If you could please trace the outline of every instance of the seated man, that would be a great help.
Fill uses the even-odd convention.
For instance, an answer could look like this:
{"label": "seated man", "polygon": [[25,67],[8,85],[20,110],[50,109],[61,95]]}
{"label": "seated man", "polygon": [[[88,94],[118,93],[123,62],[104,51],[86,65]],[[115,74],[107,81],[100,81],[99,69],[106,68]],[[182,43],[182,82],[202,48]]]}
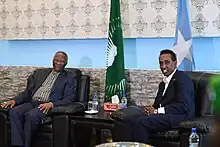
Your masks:
{"label": "seated man", "polygon": [[135,141],[143,143],[148,143],[148,137],[153,133],[170,129],[177,127],[181,121],[189,119],[193,117],[195,109],[194,96],[194,86],[192,80],[188,76],[188,75],[183,72],[176,69],[177,64],[177,60],[176,56],[174,52],[170,50],[162,50],[160,53],[159,60],[160,68],[162,72],[165,77],[159,85],[159,87],[155,101],[153,105],[145,107],[145,114],[134,115],[125,117],[124,119],[125,127],[120,129],[121,134],[123,134],[121,141]]}
{"label": "seated man", "polygon": [[27,86],[25,90],[10,100],[3,103],[0,105],[4,108],[11,108],[9,111],[9,116],[11,124],[11,145],[18,147],[31,147],[31,138],[37,130],[38,126],[49,111],[54,107],[71,103],[76,101],[76,84],[73,74],[64,70],[67,63],[68,57],[66,53],[59,50],[55,55],[53,59],[53,69],[50,68],[46,69],[37,69],[28,79]]}

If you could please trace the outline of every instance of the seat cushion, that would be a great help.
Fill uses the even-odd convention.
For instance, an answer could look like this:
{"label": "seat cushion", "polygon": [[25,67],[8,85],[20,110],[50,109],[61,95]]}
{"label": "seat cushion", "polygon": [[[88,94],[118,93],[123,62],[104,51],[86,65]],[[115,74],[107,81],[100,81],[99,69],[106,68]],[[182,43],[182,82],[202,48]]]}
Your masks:
{"label": "seat cushion", "polygon": [[150,138],[153,138],[155,140],[159,139],[159,140],[174,141],[179,141],[180,139],[180,135],[179,130],[175,129],[175,130],[164,131],[153,134],[154,135]]}

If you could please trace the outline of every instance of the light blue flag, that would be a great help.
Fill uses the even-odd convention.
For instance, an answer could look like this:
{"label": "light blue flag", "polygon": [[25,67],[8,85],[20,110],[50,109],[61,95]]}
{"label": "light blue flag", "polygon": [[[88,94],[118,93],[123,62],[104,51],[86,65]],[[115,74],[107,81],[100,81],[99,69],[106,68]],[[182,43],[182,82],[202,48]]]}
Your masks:
{"label": "light blue flag", "polygon": [[191,71],[195,69],[195,64],[193,54],[192,37],[188,11],[188,4],[187,6],[188,0],[178,0],[177,17],[176,27],[175,40],[174,44],[173,49],[177,56],[178,63],[177,65],[178,69],[187,71]]}

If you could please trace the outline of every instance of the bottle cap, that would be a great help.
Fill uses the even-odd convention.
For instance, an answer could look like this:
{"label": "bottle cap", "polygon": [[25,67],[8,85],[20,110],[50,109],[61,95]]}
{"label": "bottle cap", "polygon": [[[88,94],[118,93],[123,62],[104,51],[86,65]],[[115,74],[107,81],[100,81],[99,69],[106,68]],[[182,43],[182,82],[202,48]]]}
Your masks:
{"label": "bottle cap", "polygon": [[98,99],[97,95],[97,91],[95,91],[93,95],[93,100],[97,100]]}
{"label": "bottle cap", "polygon": [[192,132],[195,133],[196,132],[196,128],[192,128]]}
{"label": "bottle cap", "polygon": [[122,97],[125,97],[126,95],[124,91],[122,94]]}

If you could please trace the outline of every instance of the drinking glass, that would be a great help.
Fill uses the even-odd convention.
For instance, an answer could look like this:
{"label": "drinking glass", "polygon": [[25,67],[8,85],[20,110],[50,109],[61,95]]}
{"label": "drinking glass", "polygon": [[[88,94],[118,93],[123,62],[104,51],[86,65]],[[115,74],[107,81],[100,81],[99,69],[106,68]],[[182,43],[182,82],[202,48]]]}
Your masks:
{"label": "drinking glass", "polygon": [[88,104],[88,111],[94,110],[93,109],[93,101],[89,101]]}

